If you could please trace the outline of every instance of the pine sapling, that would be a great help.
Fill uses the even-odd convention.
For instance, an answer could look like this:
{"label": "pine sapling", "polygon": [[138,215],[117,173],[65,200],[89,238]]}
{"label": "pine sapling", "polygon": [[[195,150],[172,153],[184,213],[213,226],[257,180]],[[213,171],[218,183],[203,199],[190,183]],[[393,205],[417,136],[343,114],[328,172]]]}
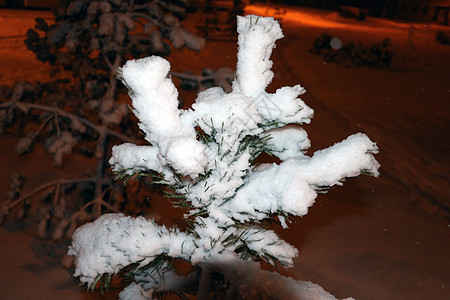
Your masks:
{"label": "pine sapling", "polygon": [[[379,165],[373,155],[378,152],[376,145],[365,134],[357,133],[326,149],[315,152],[311,157],[304,153],[311,144],[302,125],[311,121],[314,112],[298,97],[306,91],[300,85],[279,88],[274,94],[265,91],[273,78],[271,54],[277,40],[283,37],[279,23],[272,18],[264,18],[251,15],[237,19],[238,41],[237,67],[231,93],[214,86],[201,92],[190,109],[178,109],[178,93],[169,76],[170,65],[164,58],[154,56],[128,61],[119,71],[119,76],[129,90],[133,109],[148,145],[138,145],[127,143],[113,147],[110,163],[121,177],[148,173],[157,174],[158,182],[170,186],[175,204],[188,209],[184,217],[189,225],[185,231],[176,227],[168,228],[144,217],[133,218],[122,214],[107,214],[81,227],[75,233],[68,253],[76,257],[75,275],[91,289],[120,272],[126,272],[133,282],[120,295],[121,299],[146,299],[172,291],[185,300],[185,293],[196,294],[199,299],[214,297],[233,299],[266,299],[281,295],[285,299],[336,299],[317,285],[293,280],[272,272],[259,270],[258,262],[291,268],[299,251],[265,226],[267,220],[276,220],[286,229],[292,217],[306,215],[318,193],[334,185],[341,185],[344,178],[367,174],[378,176]],[[182,274],[175,268],[177,259],[186,261],[194,266],[188,274]],[[280,163],[258,163],[256,159],[262,152],[278,157]],[[269,286],[268,281],[277,283]]]}

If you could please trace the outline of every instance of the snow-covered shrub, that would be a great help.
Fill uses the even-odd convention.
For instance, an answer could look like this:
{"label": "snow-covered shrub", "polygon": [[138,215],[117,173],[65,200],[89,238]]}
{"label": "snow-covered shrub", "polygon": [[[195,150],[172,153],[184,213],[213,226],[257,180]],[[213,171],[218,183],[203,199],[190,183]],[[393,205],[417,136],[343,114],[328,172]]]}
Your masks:
{"label": "snow-covered shrub", "polygon": [[323,34],[314,41],[313,48],[311,51],[322,56],[326,61],[343,64],[349,67],[352,65],[360,67],[379,68],[388,68],[391,64],[394,54],[393,50],[389,50],[390,44],[390,39],[385,39],[380,43],[367,46],[360,43],[348,42],[342,45],[342,43],[339,39],[328,34]]}
{"label": "snow-covered shrub", "polygon": [[[205,40],[190,33],[181,25],[181,21],[186,15],[185,1],[101,0],[62,0],[54,11],[55,21],[48,23],[42,19],[36,19],[35,29],[28,29],[25,45],[36,54],[37,58],[54,66],[53,74],[60,72],[63,79],[37,83],[19,82],[12,87],[3,87],[0,91],[0,133],[10,130],[21,136],[14,149],[21,155],[32,152],[37,141],[41,142],[52,157],[55,166],[61,166],[66,156],[71,153],[95,158],[97,165],[81,174],[69,174],[75,178],[60,178],[37,187],[29,192],[17,191],[1,203],[0,223],[16,209],[20,217],[24,216],[23,211],[28,209],[27,217],[33,216],[38,225],[31,228],[39,228],[39,236],[55,238],[66,236],[70,237],[73,231],[79,224],[96,218],[105,211],[122,212],[127,204],[123,189],[114,184],[113,177],[107,167],[107,159],[110,143],[135,142],[139,135],[129,115],[126,101],[117,101],[120,93],[126,94],[126,88],[117,81],[117,69],[128,59],[154,54],[167,55],[174,48],[187,47],[196,51],[203,47]],[[199,82],[216,78],[224,84],[228,81],[226,73],[218,72],[207,77],[191,76]],[[39,214],[29,206],[36,206],[45,213]],[[11,185],[12,190],[17,189],[17,185]]]}
{"label": "snow-covered shrub", "polygon": [[[315,152],[311,158],[304,153],[310,145],[306,132],[300,125],[311,122],[313,111],[298,97],[306,91],[300,85],[279,88],[274,94],[265,91],[273,77],[271,55],[276,40],[283,37],[279,23],[272,18],[248,16],[238,18],[238,57],[235,78],[229,93],[216,86],[201,92],[190,109],[178,110],[177,90],[168,76],[170,64],[161,57],[153,56],[127,62],[119,71],[120,77],[129,89],[134,112],[139,120],[139,126],[149,145],[137,145],[130,143],[114,146],[110,163],[120,177],[149,173],[156,174],[159,182],[172,188],[175,205],[187,208],[184,218],[188,224],[187,229],[167,228],[143,217],[135,218],[121,214],[109,214],[81,227],[75,233],[68,253],[76,257],[75,275],[91,289],[100,281],[104,283],[120,271],[127,271],[134,282],[121,293],[121,299],[148,299],[158,292],[172,291],[184,299],[183,293],[196,294],[199,299],[219,297],[230,299],[335,299],[317,285],[296,281],[258,268],[257,262],[290,267],[298,253],[297,249],[281,239],[264,225],[267,220],[276,220],[286,229],[290,218],[306,215],[318,193],[333,185],[341,185],[343,179],[364,173],[378,176],[379,164],[372,155],[378,151],[376,145],[365,134],[357,133],[326,149]],[[181,275],[172,264],[178,260],[184,260],[195,266],[189,274]],[[264,152],[276,156],[282,163],[257,163],[256,158]],[[267,287],[264,283],[272,280],[279,283]]]}

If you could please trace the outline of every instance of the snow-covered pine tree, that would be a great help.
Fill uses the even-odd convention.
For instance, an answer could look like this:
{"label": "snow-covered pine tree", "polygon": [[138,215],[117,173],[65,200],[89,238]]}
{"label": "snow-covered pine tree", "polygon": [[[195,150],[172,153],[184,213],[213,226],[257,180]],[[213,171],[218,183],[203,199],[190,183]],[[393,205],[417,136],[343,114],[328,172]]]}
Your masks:
{"label": "snow-covered pine tree", "polygon": [[[357,133],[340,142],[309,157],[303,153],[310,145],[306,132],[298,125],[310,122],[313,112],[298,96],[305,92],[301,86],[283,87],[271,94],[264,91],[273,78],[271,55],[276,40],[283,37],[279,23],[272,18],[248,16],[238,18],[238,62],[232,92],[226,93],[220,88],[211,88],[199,93],[191,109],[178,110],[177,91],[168,75],[170,66],[166,60],[155,56],[129,61],[120,69],[120,77],[130,91],[134,112],[140,121],[139,126],[150,145],[139,146],[128,143],[114,147],[110,163],[121,176],[130,176],[137,173],[154,173],[161,183],[171,186],[177,205],[188,207],[185,217],[189,224],[188,230],[169,229],[143,217],[134,218],[120,214],[109,214],[81,227],[75,233],[68,254],[76,256],[76,276],[90,288],[125,269],[134,281],[119,295],[123,299],[149,299],[156,292],[172,291],[184,299],[184,293],[196,293],[199,299],[206,299],[219,289],[212,279],[214,274],[220,274],[226,287],[221,293],[229,299],[269,299],[278,292],[285,299],[335,299],[317,285],[284,277],[276,273],[260,270],[256,262],[291,266],[298,252],[296,248],[279,238],[275,232],[263,226],[264,220],[277,217],[283,227],[287,229],[286,218],[305,215],[317,196],[317,192],[334,185],[340,185],[342,179],[363,173],[378,176],[379,165],[372,154],[377,153],[377,147],[365,134]],[[182,259],[196,266],[193,272],[185,276],[178,275],[170,264],[175,259]],[[256,164],[255,159],[264,152],[274,155],[283,162],[277,164]],[[261,280],[271,281],[277,284],[266,285]],[[250,269],[253,276],[245,276]]]}

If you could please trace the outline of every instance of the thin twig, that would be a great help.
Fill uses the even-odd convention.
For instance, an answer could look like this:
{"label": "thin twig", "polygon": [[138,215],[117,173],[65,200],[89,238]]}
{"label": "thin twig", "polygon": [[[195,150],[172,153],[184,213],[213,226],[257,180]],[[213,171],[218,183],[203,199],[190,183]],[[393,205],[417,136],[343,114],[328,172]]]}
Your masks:
{"label": "thin twig", "polygon": [[173,290],[173,291],[180,299],[184,300],[188,300],[188,299],[185,294],[181,291],[177,290]]}
{"label": "thin twig", "polygon": [[161,28],[163,28],[169,30],[170,28],[171,27],[162,24],[153,18],[148,15],[141,13],[135,12],[130,16],[134,19],[135,18],[142,18],[147,20],[153,23]]}
{"label": "thin twig", "polygon": [[21,202],[35,194],[41,191],[51,187],[57,184],[79,183],[84,182],[95,182],[97,178],[93,177],[88,177],[90,178],[74,179],[59,179],[54,181],[48,182],[39,186],[30,192],[24,195],[17,199],[9,205],[10,210],[12,208]]}
{"label": "thin twig", "polygon": [[102,50],[101,54],[103,58],[107,64],[110,70],[112,71],[113,69],[113,65],[109,59],[103,51]]}
{"label": "thin twig", "polygon": [[75,213],[73,214],[71,219],[74,220],[84,211],[89,207],[93,205],[98,204],[100,208],[103,206],[110,210],[115,212],[120,213],[120,210],[117,209],[113,207],[109,204],[103,200],[103,197],[106,192],[112,188],[107,188],[109,189],[104,190],[102,194],[98,197],[92,200],[87,203]]}
{"label": "thin twig", "polygon": [[[123,140],[123,141],[131,143],[135,143],[136,141],[130,138],[123,134],[119,133],[104,126],[99,126],[88,120],[78,115],[66,112],[63,110],[56,107],[52,107],[31,103],[27,103],[21,102],[20,106],[21,105],[29,109],[36,109],[44,111],[51,112],[58,116],[61,116],[69,118],[75,118],[85,125],[93,129],[99,133],[104,133],[107,135],[113,136]],[[0,108],[6,107],[11,105],[15,105],[14,101],[10,101],[5,103],[0,104]]]}
{"label": "thin twig", "polygon": [[[102,180],[105,174],[106,160],[105,158],[106,156],[107,137],[103,134],[101,134],[98,143],[98,147],[101,149],[98,151],[101,151],[101,156],[98,158],[97,167],[96,179],[95,196],[97,200],[100,196],[101,200],[108,189],[102,192]],[[97,216],[101,216],[101,205],[97,205]]]}
{"label": "thin twig", "polygon": [[48,121],[50,121],[53,117],[54,116],[49,116],[41,125],[36,132],[35,135],[37,137],[42,129],[44,128]]}

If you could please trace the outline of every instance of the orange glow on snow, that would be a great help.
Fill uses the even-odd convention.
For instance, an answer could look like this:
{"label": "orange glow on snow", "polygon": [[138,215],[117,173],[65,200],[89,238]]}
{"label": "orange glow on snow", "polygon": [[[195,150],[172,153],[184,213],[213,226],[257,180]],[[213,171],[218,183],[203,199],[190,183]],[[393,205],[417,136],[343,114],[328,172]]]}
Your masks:
{"label": "orange glow on snow", "polygon": [[[355,19],[341,17],[337,11],[331,11],[314,9],[303,7],[281,6],[267,7],[264,5],[248,5],[245,9],[246,14],[253,14],[263,16],[269,16],[282,21],[283,22],[291,22],[308,27],[334,29],[344,29],[366,31],[373,33],[388,33],[406,35],[412,24],[412,23],[394,21],[386,19],[376,18],[368,16],[363,22]],[[416,24],[414,26],[428,26],[432,27],[433,25]]]}
{"label": "orange glow on snow", "polygon": [[[326,28],[342,28],[347,27],[347,24],[341,24],[325,18],[318,14],[313,16],[310,11],[306,12],[302,12],[302,8],[293,8],[284,7],[280,9],[272,7],[268,7],[256,5],[249,5],[245,7],[246,13],[259,15],[260,16],[270,16],[276,19],[282,18],[283,21],[289,21],[298,23],[313,27]],[[328,14],[332,15],[337,13],[331,12]]]}

